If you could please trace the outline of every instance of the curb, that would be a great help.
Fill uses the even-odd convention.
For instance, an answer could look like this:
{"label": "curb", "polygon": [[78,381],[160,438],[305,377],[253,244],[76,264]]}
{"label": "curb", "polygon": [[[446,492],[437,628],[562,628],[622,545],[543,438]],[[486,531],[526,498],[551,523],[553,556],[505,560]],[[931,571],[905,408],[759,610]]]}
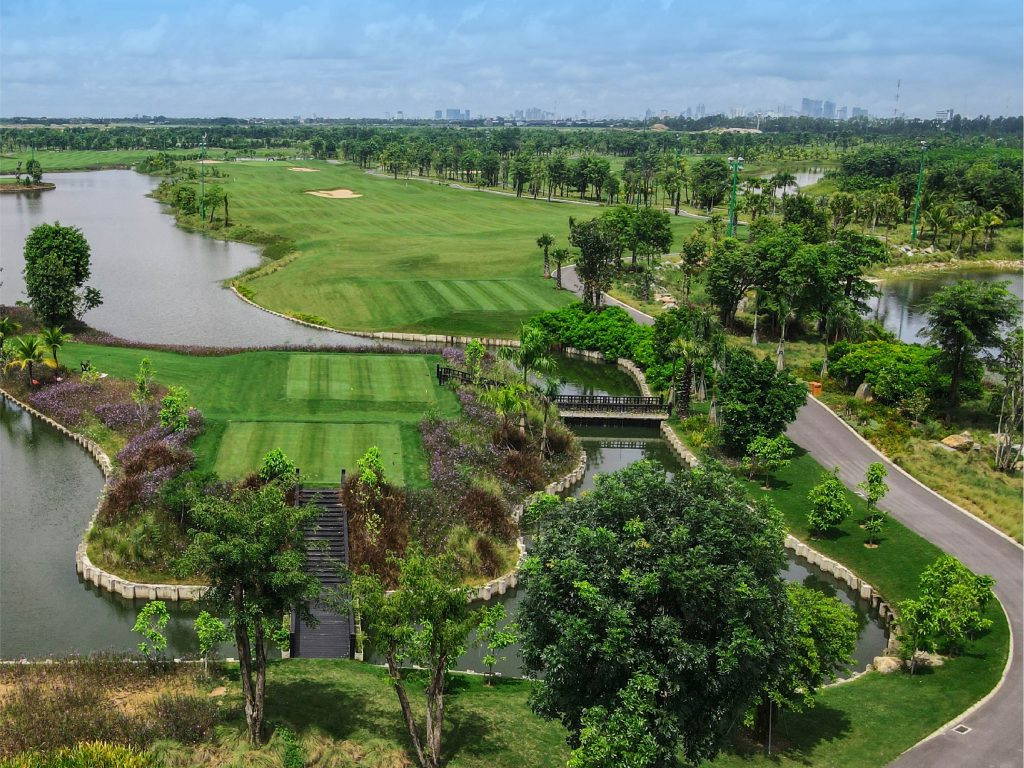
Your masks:
{"label": "curb", "polygon": [[104,484],[86,530],[76,550],[75,560],[76,572],[86,581],[101,589],[117,594],[128,599],[156,599],[172,601],[194,601],[202,598],[208,588],[201,585],[146,583],[133,582],[106,571],[92,563],[87,553],[87,538],[95,523],[107,493],[110,481],[113,475],[113,462],[97,443],[75,432],[18,399],[0,387],[0,396],[23,410],[33,417],[42,421],[80,445],[95,461],[104,477]]}

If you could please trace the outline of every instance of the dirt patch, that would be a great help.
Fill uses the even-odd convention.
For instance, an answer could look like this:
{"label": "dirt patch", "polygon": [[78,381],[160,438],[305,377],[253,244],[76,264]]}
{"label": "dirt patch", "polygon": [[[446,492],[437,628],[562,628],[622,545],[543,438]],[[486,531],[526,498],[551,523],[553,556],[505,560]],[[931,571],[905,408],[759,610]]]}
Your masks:
{"label": "dirt patch", "polygon": [[197,161],[200,164],[220,164],[224,161],[213,160],[209,159],[206,159]]}
{"label": "dirt patch", "polygon": [[288,170],[298,172],[318,172],[319,169],[315,169],[306,167],[289,167]]}
{"label": "dirt patch", "polygon": [[363,196],[348,189],[341,188],[332,190],[320,190],[308,191],[305,193],[320,197],[334,199],[350,199],[362,197]]}

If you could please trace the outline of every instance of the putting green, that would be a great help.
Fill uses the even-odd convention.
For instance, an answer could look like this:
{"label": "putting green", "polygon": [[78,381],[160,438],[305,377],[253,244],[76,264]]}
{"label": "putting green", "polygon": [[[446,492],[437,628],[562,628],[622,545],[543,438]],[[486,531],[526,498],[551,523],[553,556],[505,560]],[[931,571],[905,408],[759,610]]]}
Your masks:
{"label": "putting green", "polygon": [[142,357],[149,357],[160,384],[184,386],[206,417],[206,431],[194,444],[197,468],[212,471],[227,479],[236,479],[254,470],[268,451],[279,447],[300,467],[304,483],[336,484],[342,468],[353,472],[358,458],[372,445],[380,447],[390,479],[400,484],[421,487],[428,483],[427,461],[417,426],[428,411],[450,416],[458,411],[457,399],[451,391],[437,386],[433,375],[438,356],[287,352],[249,352],[217,357],[200,357],[160,351],[97,346],[74,343],[62,350],[62,359],[72,366],[87,358],[96,369],[120,378],[131,379]]}
{"label": "putting green", "polygon": [[[432,183],[370,176],[351,164],[307,163],[318,173],[296,173],[284,162],[236,162],[216,166],[230,178],[216,180],[229,195],[232,224],[281,236],[293,242],[299,256],[279,269],[246,282],[255,302],[282,313],[315,315],[339,329],[408,331],[466,335],[515,335],[521,323],[534,314],[570,303],[573,297],[542,277],[543,256],[535,241],[542,232],[554,233],[558,245],[566,246],[568,218],[589,219],[602,211],[596,206],[563,204],[456,189]],[[340,202],[311,195],[305,192],[340,188],[362,195],[357,199]],[[677,243],[696,222],[672,217]]]}

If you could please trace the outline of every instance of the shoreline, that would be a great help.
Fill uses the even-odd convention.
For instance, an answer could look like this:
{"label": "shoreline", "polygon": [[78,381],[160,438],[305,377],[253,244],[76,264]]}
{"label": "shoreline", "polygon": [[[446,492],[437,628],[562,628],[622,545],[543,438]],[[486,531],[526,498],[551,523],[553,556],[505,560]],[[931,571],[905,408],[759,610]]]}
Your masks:
{"label": "shoreline", "polygon": [[48,182],[41,182],[37,184],[25,185],[16,183],[12,184],[0,184],[0,194],[13,194],[46,191],[52,190],[56,188],[55,184]]}

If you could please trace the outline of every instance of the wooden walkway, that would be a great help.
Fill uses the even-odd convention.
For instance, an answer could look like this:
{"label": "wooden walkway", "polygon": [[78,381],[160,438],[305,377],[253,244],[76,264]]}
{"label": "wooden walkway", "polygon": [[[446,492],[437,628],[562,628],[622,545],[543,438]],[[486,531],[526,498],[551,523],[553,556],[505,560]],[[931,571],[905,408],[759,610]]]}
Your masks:
{"label": "wooden walkway", "polygon": [[[334,589],[340,582],[339,566],[348,563],[348,539],[347,516],[340,500],[340,487],[303,487],[296,492],[296,505],[312,504],[321,510],[316,526],[305,533],[307,542],[326,542],[309,551],[308,570],[319,578],[325,589]],[[350,614],[340,615],[323,605],[315,604],[311,607],[311,613],[319,621],[314,627],[292,617],[291,656],[307,658],[351,658],[353,654],[353,622]]]}

